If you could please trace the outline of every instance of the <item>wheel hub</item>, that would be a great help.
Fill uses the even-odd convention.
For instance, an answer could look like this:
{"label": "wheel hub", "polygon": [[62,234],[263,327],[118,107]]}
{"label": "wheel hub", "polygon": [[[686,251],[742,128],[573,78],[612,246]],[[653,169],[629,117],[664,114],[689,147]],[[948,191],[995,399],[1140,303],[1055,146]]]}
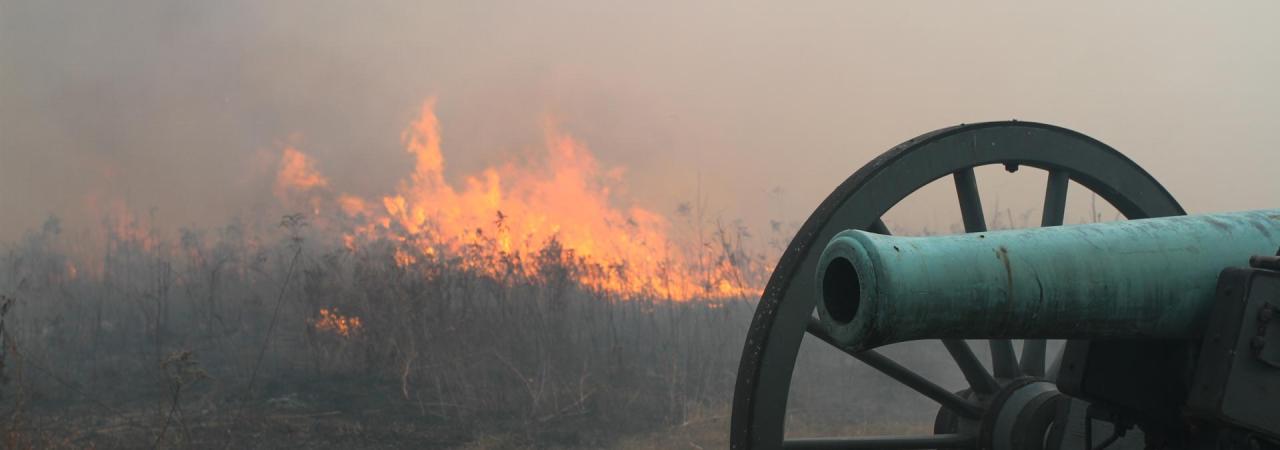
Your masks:
{"label": "wheel hub", "polygon": [[1064,402],[1069,402],[1069,397],[1060,393],[1052,382],[1040,378],[1024,377],[1002,383],[999,391],[992,395],[976,395],[970,390],[956,392],[963,398],[983,405],[984,412],[980,418],[972,419],[957,415],[947,408],[941,408],[936,418],[934,430],[936,434],[960,434],[977,435],[977,448],[995,450],[1038,450],[1052,448],[1048,443],[1055,426],[1061,426],[1066,419],[1066,408]]}

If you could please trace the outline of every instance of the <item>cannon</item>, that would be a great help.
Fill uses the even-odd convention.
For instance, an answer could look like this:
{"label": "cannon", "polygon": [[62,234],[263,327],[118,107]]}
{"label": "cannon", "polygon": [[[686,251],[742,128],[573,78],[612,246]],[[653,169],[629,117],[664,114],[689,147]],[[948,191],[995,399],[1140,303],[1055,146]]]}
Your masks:
{"label": "cannon", "polygon": [[[1189,216],[1158,182],[1119,151],[1080,133],[1046,124],[1012,121],[963,125],[930,132],[893,148],[854,173],[831,194],[802,225],[778,263],[762,295],[748,332],[737,376],[730,431],[731,448],[970,449],[1280,449],[1280,209]],[[815,338],[938,403],[932,434],[889,436],[785,436],[787,398],[800,343]],[[1028,167],[1045,171],[1045,194],[1039,228],[987,231],[974,167],[1002,164],[1009,172]],[[909,195],[943,176],[953,178],[964,233],[949,236],[895,237],[880,217]],[[952,392],[876,350],[885,344],[938,339],[968,386]],[[1071,181],[1110,203],[1127,220],[1063,226],[1067,193]],[[984,364],[970,341],[987,340],[991,364]],[[1047,339],[1066,340],[1050,358]]]}

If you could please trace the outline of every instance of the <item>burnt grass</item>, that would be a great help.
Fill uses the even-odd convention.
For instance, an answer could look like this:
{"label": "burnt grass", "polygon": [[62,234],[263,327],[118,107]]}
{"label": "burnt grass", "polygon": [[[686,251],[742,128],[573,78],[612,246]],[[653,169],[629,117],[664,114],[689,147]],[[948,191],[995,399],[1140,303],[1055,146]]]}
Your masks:
{"label": "burnt grass", "polygon": [[[353,250],[302,226],[249,228],[241,223],[206,231],[185,230],[173,241],[108,233],[106,245],[87,259],[55,220],[5,248],[0,263],[3,352],[0,356],[0,440],[5,448],[641,448],[724,446],[738,361],[756,299],[675,302],[642,294],[622,295],[589,289],[576,282],[584,272],[626,269],[595,266],[552,243],[533,255],[504,255],[477,244],[470,252],[397,264],[394,255],[401,242],[374,242]],[[803,433],[826,428],[920,429],[937,408],[905,389],[886,389],[887,379],[823,346],[806,341],[793,382],[788,426]],[[938,349],[907,348],[895,353],[908,365],[940,373],[949,363]],[[322,309],[360,322],[345,335],[320,326]]]}

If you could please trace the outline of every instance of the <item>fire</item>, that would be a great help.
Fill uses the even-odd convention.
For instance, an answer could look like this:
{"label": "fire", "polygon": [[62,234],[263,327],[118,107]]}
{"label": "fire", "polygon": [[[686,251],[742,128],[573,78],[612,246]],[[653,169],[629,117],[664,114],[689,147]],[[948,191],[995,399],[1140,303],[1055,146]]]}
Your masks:
{"label": "fire", "polygon": [[746,274],[748,262],[741,258],[710,258],[691,248],[707,244],[684,244],[672,238],[671,224],[663,215],[639,206],[621,207],[614,193],[624,174],[622,168],[604,168],[584,144],[550,124],[545,127],[542,165],[504,164],[465,178],[459,189],[446,182],[440,123],[435,113],[435,100],[425,101],[417,117],[402,134],[405,150],[415,158],[414,170],[399,183],[395,193],[376,200],[328,192],[330,182],[316,170],[310,158],[292,146],[284,148],[276,183],[276,194],[282,198],[311,193],[306,206],[319,216],[323,198],[333,198],[329,208],[346,219],[349,229],[341,230],[344,244],[350,251],[381,238],[399,244],[393,260],[403,268],[442,257],[463,255],[464,268],[493,276],[502,275],[504,260],[517,259],[527,263],[520,266],[534,275],[546,265],[569,263],[592,269],[575,271],[573,277],[583,287],[627,296],[642,295],[678,300],[754,296],[759,290]]}
{"label": "fire", "polygon": [[288,190],[308,190],[329,185],[327,179],[320,175],[314,167],[314,163],[311,158],[291,146],[286,146],[283,151],[280,168],[275,187],[277,196]]}
{"label": "fire", "polygon": [[319,319],[315,319],[311,321],[315,330],[322,332],[329,332],[345,338],[354,336],[358,334],[362,328],[363,324],[360,318],[355,316],[345,316],[339,313],[336,308],[330,309],[323,308],[319,310]]}
{"label": "fire", "polygon": [[[328,180],[319,174],[315,167],[315,163],[310,157],[291,146],[285,146],[273,191],[277,198],[284,198],[289,197],[291,193],[314,191],[328,186]],[[319,199],[313,199],[308,207],[314,214],[318,214],[320,210]]]}

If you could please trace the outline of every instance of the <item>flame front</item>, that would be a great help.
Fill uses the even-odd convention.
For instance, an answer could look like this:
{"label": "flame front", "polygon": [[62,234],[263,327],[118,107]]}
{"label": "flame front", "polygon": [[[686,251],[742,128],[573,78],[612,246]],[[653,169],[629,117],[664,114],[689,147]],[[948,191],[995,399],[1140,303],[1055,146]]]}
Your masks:
{"label": "flame front", "polygon": [[721,246],[701,242],[687,243],[673,241],[670,222],[660,214],[638,206],[618,207],[610,192],[622,180],[622,169],[604,169],[585,145],[551,125],[545,126],[545,164],[536,168],[509,163],[466,178],[460,190],[446,182],[440,128],[433,99],[425,102],[417,119],[403,132],[402,141],[416,160],[412,174],[400,182],[395,194],[373,201],[347,194],[331,195],[328,180],[315,170],[312,160],[293,146],[284,149],[276,184],[276,194],[282,198],[303,199],[308,210],[320,216],[324,198],[332,198],[333,211],[346,219],[343,243],[350,251],[382,239],[396,243],[395,262],[402,267],[448,258],[459,259],[466,269],[497,277],[513,266],[508,261],[521,260],[520,269],[532,276],[556,264],[576,267],[569,276],[586,288],[629,296],[641,295],[674,300],[731,298],[751,296],[759,292],[752,258],[736,257],[729,251],[709,251]]}

